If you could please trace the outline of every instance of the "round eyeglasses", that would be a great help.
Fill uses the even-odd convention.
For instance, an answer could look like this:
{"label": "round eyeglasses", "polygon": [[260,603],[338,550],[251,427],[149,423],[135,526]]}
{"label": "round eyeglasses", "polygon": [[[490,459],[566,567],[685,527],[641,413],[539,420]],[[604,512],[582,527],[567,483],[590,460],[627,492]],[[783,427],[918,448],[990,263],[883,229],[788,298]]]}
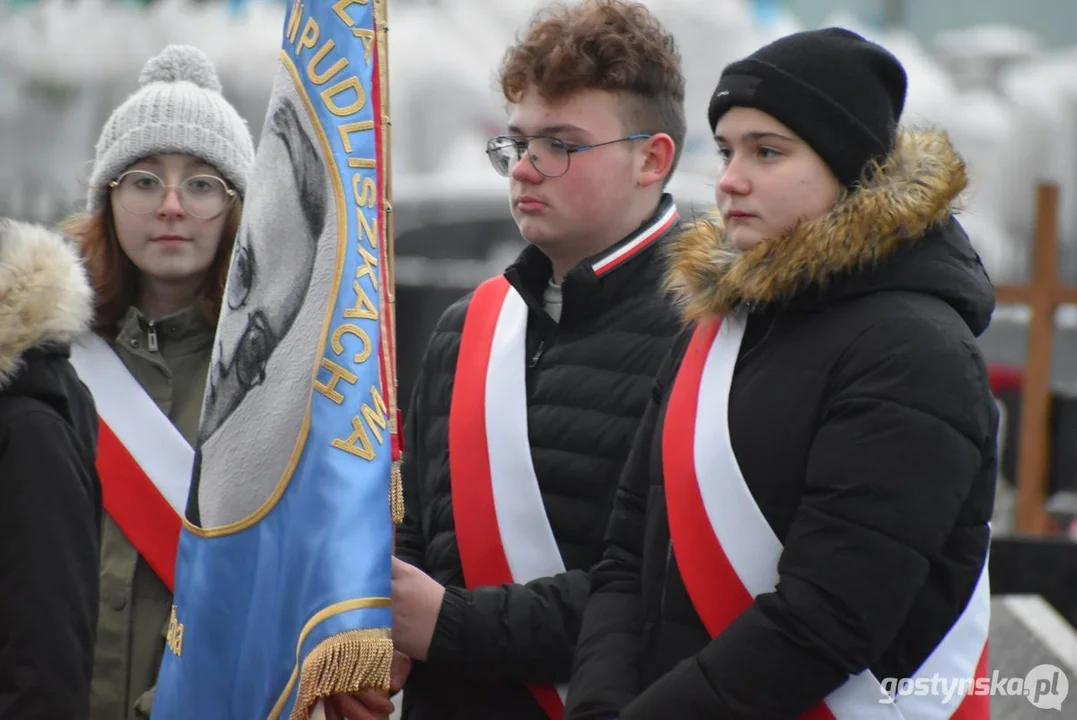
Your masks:
{"label": "round eyeglasses", "polygon": [[538,136],[523,138],[504,136],[493,137],[488,141],[486,153],[496,172],[505,177],[509,176],[513,166],[523,158],[525,152],[535,169],[546,178],[560,177],[568,172],[570,165],[570,159],[573,154],[612,144],[653,137],[648,133],[638,133],[606,142],[588,145],[574,145],[552,137]]}
{"label": "round eyeglasses", "polygon": [[197,175],[184,179],[180,185],[166,185],[162,179],[153,173],[145,170],[129,170],[108,184],[117,201],[124,210],[136,215],[144,215],[152,213],[159,209],[164,201],[169,189],[177,189],[180,206],[191,216],[201,219],[212,219],[224,212],[235,199],[236,193],[219,177],[212,175]]}

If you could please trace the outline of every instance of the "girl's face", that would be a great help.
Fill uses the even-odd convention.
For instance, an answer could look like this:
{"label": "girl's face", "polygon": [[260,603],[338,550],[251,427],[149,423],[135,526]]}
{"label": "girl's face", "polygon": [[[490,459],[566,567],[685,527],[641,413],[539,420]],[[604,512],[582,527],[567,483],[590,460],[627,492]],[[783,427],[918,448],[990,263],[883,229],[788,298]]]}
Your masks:
{"label": "girl's face", "polygon": [[715,137],[722,160],[716,188],[716,202],[725,222],[727,236],[735,247],[747,251],[763,241],[781,236],[799,223],[809,221],[828,213],[843,191],[840,183],[819,155],[786,126],[767,114],[755,108],[733,107],[722,116],[716,128]]}
{"label": "girl's face", "polygon": [[233,197],[229,194],[230,188],[215,168],[194,156],[179,154],[167,154],[148,157],[127,168],[109,195],[116,234],[122,250],[143,275],[161,282],[200,284],[213,265]]}

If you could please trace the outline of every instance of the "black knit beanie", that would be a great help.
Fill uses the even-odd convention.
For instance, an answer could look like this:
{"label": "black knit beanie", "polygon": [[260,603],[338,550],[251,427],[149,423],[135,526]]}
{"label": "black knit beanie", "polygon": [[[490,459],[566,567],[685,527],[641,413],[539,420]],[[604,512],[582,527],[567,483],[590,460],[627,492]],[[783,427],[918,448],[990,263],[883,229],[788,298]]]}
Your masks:
{"label": "black knit beanie", "polygon": [[829,28],[786,36],[727,66],[711,99],[708,116],[712,132],[722,115],[735,105],[755,108],[771,116],[792,130],[818,153],[843,185],[848,186],[856,181],[869,161],[888,154],[894,143],[897,125],[905,102],[907,82],[905,70],[898,60],[886,50],[855,33],[841,28]]}

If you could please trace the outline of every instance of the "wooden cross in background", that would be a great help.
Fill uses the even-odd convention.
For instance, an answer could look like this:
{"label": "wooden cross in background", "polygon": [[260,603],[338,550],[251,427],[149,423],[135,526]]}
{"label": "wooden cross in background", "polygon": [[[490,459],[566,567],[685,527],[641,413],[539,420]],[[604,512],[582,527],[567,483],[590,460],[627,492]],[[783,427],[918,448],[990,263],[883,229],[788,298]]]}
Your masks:
{"label": "wooden cross in background", "polygon": [[995,290],[997,303],[1025,305],[1031,310],[1029,328],[1027,358],[1023,370],[1017,456],[1017,503],[1016,530],[1020,533],[1043,535],[1053,531],[1053,523],[1045,509],[1049,465],[1051,417],[1050,386],[1055,313],[1060,304],[1077,304],[1077,287],[1062,284],[1058,275],[1059,260],[1058,209],[1059,188],[1046,183],[1037,187],[1036,204],[1036,220],[1030,283],[1026,285],[996,285]]}

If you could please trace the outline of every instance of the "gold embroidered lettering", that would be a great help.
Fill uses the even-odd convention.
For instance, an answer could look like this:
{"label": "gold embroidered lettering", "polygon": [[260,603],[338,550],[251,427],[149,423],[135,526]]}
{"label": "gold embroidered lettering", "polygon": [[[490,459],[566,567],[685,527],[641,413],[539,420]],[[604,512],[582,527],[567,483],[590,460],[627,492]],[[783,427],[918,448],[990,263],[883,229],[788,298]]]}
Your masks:
{"label": "gold embroidered lettering", "polygon": [[361,407],[362,416],[366,421],[368,426],[374,434],[378,443],[382,443],[382,435],[380,431],[387,429],[387,408],[381,395],[377,387],[371,386],[371,398],[375,408],[373,408],[366,404]]}
{"label": "gold embroidered lettering", "polygon": [[[375,122],[388,122],[375,114],[375,119],[333,122],[347,157],[346,166],[352,170],[352,194],[350,199],[355,207],[356,250],[361,260],[353,278],[354,304],[342,309],[342,323],[331,331],[329,352],[321,360],[314,388],[337,405],[344,405],[349,388],[358,382],[357,365],[373,359],[373,332],[350,320],[379,321],[381,308],[376,296],[380,284],[378,246],[378,217],[366,217],[364,210],[378,208],[379,189],[376,177],[363,177],[363,171],[377,171],[379,164],[375,158],[351,157],[356,148],[352,134],[375,131]],[[306,63],[306,76],[316,85],[322,86],[317,95],[324,109],[342,119],[356,114],[365,109],[370,88],[364,85],[355,73],[348,74],[349,61],[348,52],[342,55],[332,39],[327,39]],[[370,389],[370,398],[351,419],[352,431],[346,438],[333,438],[331,446],[367,460],[374,460],[389,426],[388,411],[377,381]],[[371,6],[370,0],[333,0],[332,8],[337,18],[363,40],[367,67],[370,68],[376,32],[359,27],[347,11],[352,5]],[[289,41],[297,44],[297,49],[314,49],[319,43],[320,30],[314,20],[308,20],[300,34],[301,20],[293,16],[288,25]],[[357,337],[360,347],[345,347],[345,335]],[[375,295],[368,293],[363,277],[367,277]],[[349,348],[355,351],[346,361],[341,360]],[[299,10],[301,0],[293,0]]]}
{"label": "gold embroidered lettering", "polygon": [[[377,232],[377,220],[376,216],[369,221],[364,214],[361,208],[357,208],[356,213],[359,226],[364,233],[359,236],[360,243],[363,239],[364,234],[369,241],[371,246],[376,249],[378,247]],[[361,253],[364,251],[361,245],[359,247]]]}
{"label": "gold embroidered lettering", "polygon": [[373,178],[363,178],[357,174],[352,176],[353,194],[353,198],[357,205],[361,207],[364,205],[369,209],[373,209],[377,201],[377,184]]}
{"label": "gold embroidered lettering", "polygon": [[357,245],[357,249],[363,260],[363,264],[356,270],[356,279],[366,276],[370,278],[375,290],[378,290],[378,274],[375,270],[378,263],[378,259],[361,245]]}
{"label": "gold embroidered lettering", "polygon": [[338,405],[342,404],[344,400],[344,396],[335,388],[341,379],[352,386],[357,381],[358,377],[353,373],[329,359],[323,357],[321,361],[320,366],[331,373],[331,378],[326,384],[316,379],[314,383],[314,389],[318,391]]}
{"label": "gold embroidered lettering", "polygon": [[349,167],[360,169],[376,169],[377,167],[376,160],[371,158],[349,158],[348,163]]}
{"label": "gold embroidered lettering", "polygon": [[350,154],[352,151],[352,147],[349,136],[351,133],[356,132],[370,131],[374,129],[373,121],[368,120],[348,123],[339,126],[338,131],[342,141],[345,151]]}
{"label": "gold embroidered lettering", "polygon": [[304,48],[309,49],[313,48],[317,42],[320,35],[320,29],[316,21],[312,18],[308,18],[307,22],[300,37],[296,51],[297,55]]}
{"label": "gold embroidered lettering", "polygon": [[383,437],[381,431],[387,427],[386,407],[380,392],[376,386],[371,386],[371,397],[374,407],[364,404],[360,410],[360,415],[352,417],[352,425],[353,431],[347,439],[334,439],[331,443],[332,447],[345,451],[367,460],[373,460],[376,455],[376,449],[370,439],[370,433],[374,434],[376,440],[380,445]]}
{"label": "gold embroidered lettering", "polygon": [[307,69],[307,75],[312,82],[317,85],[321,85],[327,82],[340,72],[348,67],[348,62],[346,58],[339,58],[327,71],[319,73],[316,66],[323,61],[328,54],[335,46],[334,40],[328,39],[317,51],[308,64]]}
{"label": "gold embroidered lettering", "polygon": [[338,0],[333,6],[333,10],[342,21],[350,28],[352,28],[353,36],[362,38],[364,46],[365,61],[368,65],[371,61],[372,50],[375,35],[373,30],[362,28],[356,28],[354,21],[344,10],[351,5],[368,5],[369,0]]}
{"label": "gold embroidered lettering", "polygon": [[353,283],[353,288],[356,294],[356,301],[353,307],[344,310],[343,314],[345,318],[354,319],[369,319],[374,320],[378,319],[378,310],[357,279]]}
{"label": "gold embroidered lettering", "polygon": [[348,27],[354,27],[354,22],[350,16],[345,11],[350,5],[368,5],[370,0],[337,0],[333,6],[333,10],[341,20],[345,22]]}
{"label": "gold embroidered lettering", "polygon": [[303,6],[300,0],[295,0],[289,20],[289,24],[286,31],[286,35],[288,42],[294,44],[298,33],[302,18]]}
{"label": "gold embroidered lettering", "polygon": [[166,639],[167,647],[178,657],[182,656],[182,650],[184,627],[177,619],[176,606],[172,604],[168,628],[166,635]]}
{"label": "gold embroidered lettering", "polygon": [[[353,362],[358,364],[364,362],[370,357],[371,351],[371,341],[367,333],[361,328],[353,324],[344,324],[337,328],[334,332],[331,339],[331,346],[333,350],[338,356],[344,354],[344,348],[341,342],[341,338],[347,334],[359,338],[362,343],[362,350],[353,356]],[[349,311],[345,311],[346,318]]]}
{"label": "gold embroidered lettering", "polygon": [[[330,112],[339,117],[352,115],[360,111],[366,105],[366,92],[357,78],[353,76],[342,80],[320,93],[321,98],[325,106]],[[336,102],[337,96],[351,89],[355,94],[355,100],[350,104],[341,107]]]}
{"label": "gold embroidered lettering", "polygon": [[375,37],[374,31],[363,28],[352,28],[353,36],[361,38],[364,45],[365,62],[369,65],[371,61],[373,45]]}

